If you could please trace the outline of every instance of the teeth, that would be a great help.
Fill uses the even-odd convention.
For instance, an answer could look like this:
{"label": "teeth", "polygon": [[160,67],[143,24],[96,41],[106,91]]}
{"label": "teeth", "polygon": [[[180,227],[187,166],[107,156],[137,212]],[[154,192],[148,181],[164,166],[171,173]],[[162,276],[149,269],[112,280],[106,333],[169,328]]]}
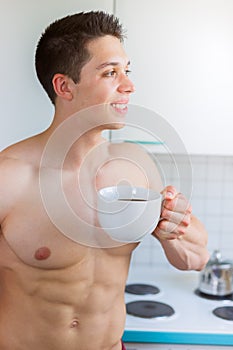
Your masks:
{"label": "teeth", "polygon": [[113,107],[119,109],[123,109],[128,105],[124,104],[112,104]]}

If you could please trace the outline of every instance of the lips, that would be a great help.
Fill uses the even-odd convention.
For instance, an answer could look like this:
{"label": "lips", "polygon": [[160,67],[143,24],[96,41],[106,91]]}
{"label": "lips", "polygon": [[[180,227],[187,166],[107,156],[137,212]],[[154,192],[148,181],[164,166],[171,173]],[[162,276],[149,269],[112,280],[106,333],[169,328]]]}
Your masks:
{"label": "lips", "polygon": [[127,112],[128,110],[128,102],[114,102],[116,103],[111,103],[111,105],[114,109],[117,112],[123,114]]}

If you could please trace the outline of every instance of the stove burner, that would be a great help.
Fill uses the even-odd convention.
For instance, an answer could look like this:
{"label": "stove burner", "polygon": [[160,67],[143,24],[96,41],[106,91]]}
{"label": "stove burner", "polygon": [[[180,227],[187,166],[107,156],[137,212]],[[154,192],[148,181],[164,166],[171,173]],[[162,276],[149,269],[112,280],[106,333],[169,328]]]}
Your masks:
{"label": "stove burner", "polygon": [[174,309],[170,306],[164,303],[147,300],[141,300],[143,301],[138,301],[130,302],[126,304],[126,310],[128,314],[139,317],[146,318],[167,317],[171,316],[175,313]]}
{"label": "stove burner", "polygon": [[220,318],[227,320],[233,321],[233,306],[225,306],[223,307],[219,307],[213,310],[213,314]]}
{"label": "stove burner", "polygon": [[193,292],[198,296],[206,299],[213,300],[232,300],[233,302],[233,294],[231,294],[224,296],[213,295],[202,292],[198,289],[197,289]]}
{"label": "stove burner", "polygon": [[132,294],[141,295],[152,294],[156,294],[160,292],[159,288],[158,288],[155,286],[147,284],[128,284],[127,286],[126,284],[125,292]]}

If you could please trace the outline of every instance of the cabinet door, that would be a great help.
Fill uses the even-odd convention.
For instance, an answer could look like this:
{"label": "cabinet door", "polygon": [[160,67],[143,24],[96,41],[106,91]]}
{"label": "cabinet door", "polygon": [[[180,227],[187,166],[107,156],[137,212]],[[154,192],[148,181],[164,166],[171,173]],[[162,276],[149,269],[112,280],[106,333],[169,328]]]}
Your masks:
{"label": "cabinet door", "polygon": [[82,11],[97,10],[104,10],[111,13],[113,12],[113,0],[66,0],[62,1],[52,0],[47,1],[27,0],[22,0],[18,1],[1,1],[0,8],[0,25],[1,39],[0,74],[1,78],[0,91],[0,104],[1,108],[0,119],[0,150],[12,143],[36,133],[40,132],[50,124],[53,113],[53,107],[39,83],[36,76],[34,66],[34,54],[37,43],[41,34],[47,26],[54,20],[70,14]]}
{"label": "cabinet door", "polygon": [[[227,0],[146,0],[142,1],[128,0],[116,0],[116,12],[127,31],[126,50],[132,63],[132,72],[131,77],[137,89],[131,99],[131,103],[150,108],[167,120],[182,139],[189,153],[198,154],[233,154],[233,140],[232,136],[233,120],[233,0]],[[129,139],[133,136],[129,134]]]}

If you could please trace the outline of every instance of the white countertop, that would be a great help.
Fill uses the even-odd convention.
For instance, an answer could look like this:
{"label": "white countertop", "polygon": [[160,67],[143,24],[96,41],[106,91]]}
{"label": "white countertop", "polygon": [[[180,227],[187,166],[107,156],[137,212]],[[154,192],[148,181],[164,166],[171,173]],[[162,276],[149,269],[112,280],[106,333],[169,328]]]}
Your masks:
{"label": "white countertop", "polygon": [[166,265],[165,267],[153,268],[131,268],[129,274],[127,283],[147,283],[155,285],[160,289],[160,293],[153,295],[146,295],[141,296],[125,293],[125,303],[136,300],[153,300],[165,303],[173,307],[176,313],[170,317],[146,319],[133,316],[127,314],[125,329],[125,340],[128,334],[131,342],[130,334],[138,335],[140,331],[144,338],[148,335],[148,339],[154,340],[152,334],[157,335],[156,340],[158,342],[158,334],[175,334],[180,336],[181,342],[184,342],[184,335],[192,335],[189,339],[190,343],[195,343],[194,334],[198,335],[197,339],[201,339],[201,334],[207,338],[202,341],[206,343],[208,338],[211,345],[214,341],[218,344],[222,344],[233,345],[233,321],[229,321],[218,318],[212,312],[216,307],[228,305],[233,306],[233,301],[219,301],[203,299],[193,293],[198,286],[199,272],[193,271],[179,271]]}

